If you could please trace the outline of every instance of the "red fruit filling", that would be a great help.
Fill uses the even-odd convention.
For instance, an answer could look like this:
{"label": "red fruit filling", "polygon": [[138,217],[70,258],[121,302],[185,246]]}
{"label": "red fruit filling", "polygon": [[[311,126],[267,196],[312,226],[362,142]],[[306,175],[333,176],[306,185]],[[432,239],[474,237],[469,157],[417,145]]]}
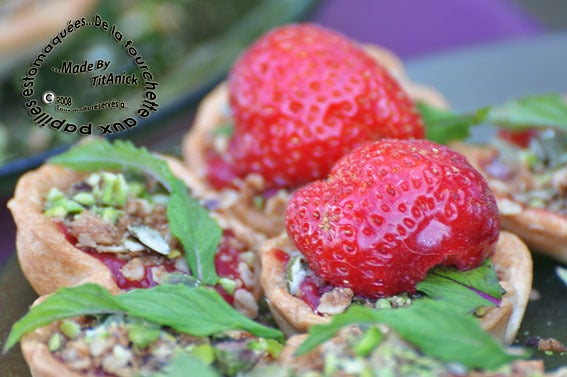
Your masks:
{"label": "red fruit filling", "polygon": [[[154,278],[154,269],[160,269],[166,272],[182,272],[176,266],[175,261],[164,256],[150,255],[144,252],[134,256],[124,253],[101,253],[91,248],[81,247],[80,250],[102,262],[111,272],[115,282],[120,289],[125,290],[129,290],[137,288],[149,288],[159,284]],[[235,241],[235,236],[233,232],[229,231],[225,231],[221,239],[217,253],[215,256],[215,265],[217,272],[220,277],[228,278],[237,282],[237,286],[249,290],[249,288],[242,278],[239,270],[240,256],[242,252],[247,251],[242,247],[236,247],[240,243]],[[124,275],[123,269],[132,258],[141,258],[144,270],[143,275],[140,279],[130,279]],[[67,226],[63,222],[58,222],[57,225],[68,241],[75,246],[77,245],[77,240],[75,236],[71,234]],[[232,305],[234,302],[234,297],[221,287],[217,285],[216,289],[227,302]]]}

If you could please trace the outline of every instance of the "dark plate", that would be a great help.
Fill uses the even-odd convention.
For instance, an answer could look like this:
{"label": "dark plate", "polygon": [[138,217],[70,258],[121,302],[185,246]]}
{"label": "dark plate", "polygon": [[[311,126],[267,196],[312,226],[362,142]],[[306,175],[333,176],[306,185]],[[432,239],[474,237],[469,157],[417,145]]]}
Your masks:
{"label": "dark plate", "polygon": [[[530,93],[542,93],[552,91],[567,92],[567,34],[557,34],[531,39],[479,47],[430,57],[409,62],[407,67],[410,75],[415,81],[430,84],[444,93],[454,107],[461,111],[499,102]],[[541,294],[541,298],[530,302],[517,340],[518,344],[524,344],[529,339],[536,336],[545,338],[554,337],[567,344],[567,318],[564,314],[567,310],[567,287],[557,276],[555,270],[557,263],[546,258],[535,255],[534,287]],[[23,315],[36,296],[22,275],[14,256],[0,271],[0,342],[4,342],[12,323]],[[25,377],[30,375],[18,349],[12,349],[9,354],[0,358],[2,376],[13,377]],[[567,364],[567,356],[558,354],[552,355],[534,353],[534,357],[543,358],[548,369],[552,369]],[[479,130],[477,137],[486,138],[486,130]]]}
{"label": "dark plate", "polygon": [[[244,48],[264,32],[277,25],[303,19],[316,4],[317,0],[204,0],[183,1],[175,0],[168,3],[136,2],[117,2],[101,0],[100,5],[91,13],[100,15],[123,29],[126,38],[138,28],[131,20],[134,14],[142,19],[136,22],[148,25],[153,9],[173,8],[166,11],[181,13],[182,25],[178,25],[171,15],[165,16],[156,15],[152,22],[162,22],[159,26],[146,26],[140,36],[132,38],[148,63],[159,86],[156,91],[159,99],[159,110],[145,121],[141,122],[128,134],[121,132],[119,137],[129,137],[148,128],[159,128],[162,134],[166,130],[161,123],[163,118],[182,109],[194,106],[210,88],[223,78],[231,64]],[[34,154],[17,145],[23,137],[20,131],[29,132],[34,127],[24,107],[20,81],[34,57],[20,62],[19,66],[6,78],[0,80],[0,97],[2,104],[0,115],[0,124],[10,125],[7,129],[10,136],[7,157],[3,158],[0,151],[0,193],[9,193],[20,174],[39,165],[47,158],[62,151],[70,145],[77,137],[49,130],[45,134],[51,138],[58,138],[51,141],[48,148]],[[70,37],[49,55],[46,61],[60,62],[66,59],[81,62],[89,53],[96,58],[121,54],[110,48],[118,49],[106,34],[89,27],[79,38]],[[109,121],[103,111],[89,116],[88,121]],[[81,96],[80,88],[66,87],[61,90],[72,90],[74,95]],[[104,51],[99,54],[92,52],[93,46]],[[50,81],[36,83],[37,90]],[[97,103],[99,98],[94,97],[85,103]],[[116,57],[129,61],[126,55]]]}

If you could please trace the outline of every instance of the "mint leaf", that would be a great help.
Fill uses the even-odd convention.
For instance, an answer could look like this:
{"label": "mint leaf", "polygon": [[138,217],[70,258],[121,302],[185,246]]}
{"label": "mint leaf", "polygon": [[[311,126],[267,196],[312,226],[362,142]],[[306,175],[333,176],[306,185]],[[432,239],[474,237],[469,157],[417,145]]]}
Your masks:
{"label": "mint leaf", "polygon": [[141,319],[163,326],[168,326],[181,332],[196,336],[207,336],[235,329],[246,331],[256,336],[280,340],[284,337],[279,330],[267,327],[255,322],[241,314],[224,301],[216,291],[200,287],[192,288],[182,285],[161,285],[146,289],[136,289],[113,296],[103,287],[96,284],[89,283],[79,286],[59,289],[56,293],[49,296],[41,303],[31,308],[27,314],[13,325],[3,350],[4,354],[12,347],[27,333],[61,319],[97,314],[122,314]]}
{"label": "mint leaf", "polygon": [[473,313],[478,307],[487,306],[496,306],[500,305],[502,297],[505,291],[501,286],[492,264],[488,259],[482,265],[474,269],[466,271],[461,271],[453,267],[447,267],[439,266],[429,271],[427,277],[422,281],[417,284],[417,290],[423,292],[429,297],[436,300],[446,301],[465,313]]}
{"label": "mint leaf", "polygon": [[445,144],[451,141],[458,140],[463,140],[469,137],[470,133],[470,127],[483,123],[488,115],[489,109],[483,108],[469,114],[458,114],[450,110],[439,109],[427,105],[423,103],[418,103],[417,105],[426,125],[426,138],[441,144]]}
{"label": "mint leaf", "polygon": [[207,336],[229,330],[237,329],[246,331],[258,336],[268,338],[281,338],[281,331],[266,327],[246,317],[238,312],[232,307],[214,290],[201,287],[190,288],[183,285],[159,285],[149,289],[135,289],[117,296],[120,304],[126,306],[128,315],[171,327],[181,332],[197,336]]}
{"label": "mint leaf", "polygon": [[414,301],[411,306],[402,308],[378,310],[361,306],[352,306],[344,313],[335,315],[329,324],[312,326],[309,331],[309,336],[297,350],[296,355],[304,354],[335,335],[339,329],[349,325],[358,324],[384,324],[390,327],[401,337],[414,345],[425,354],[445,362],[458,362],[470,369],[479,368],[490,370],[502,366],[520,357],[507,353],[498,342],[487,333],[483,331],[476,319],[469,315],[465,315],[451,304],[445,302],[426,299]]}
{"label": "mint leaf", "polygon": [[421,351],[430,356],[446,362],[459,362],[469,369],[478,368],[489,370],[497,368],[519,358],[518,356],[507,353],[495,339],[481,328],[477,320],[472,316],[463,315],[459,310],[452,305],[441,301],[425,300],[419,300],[409,307],[384,311],[381,316],[381,322],[386,324],[404,339],[418,347]]}
{"label": "mint leaf", "polygon": [[36,329],[50,324],[55,321],[67,318],[85,315],[123,312],[125,309],[108,291],[99,285],[91,284],[87,284],[80,287],[74,288],[62,288],[55,293],[49,296],[41,303],[31,308],[27,314],[13,325],[4,347],[3,352],[5,353],[17,343],[22,336]]}
{"label": "mint leaf", "polygon": [[555,94],[549,94],[540,96],[529,96],[492,108],[488,114],[487,121],[505,128],[515,129],[530,128],[541,128],[552,127],[567,130],[567,102],[561,95]]}
{"label": "mint leaf", "polygon": [[118,169],[133,170],[145,173],[155,178],[171,193],[167,206],[167,217],[172,234],[180,241],[184,248],[184,255],[195,278],[212,285],[216,284],[218,277],[215,267],[214,261],[222,231],[217,223],[199,203],[198,201],[190,196],[184,184],[173,175],[165,161],[154,156],[144,148],[138,148],[128,141],[116,140],[113,144],[104,139],[91,142],[79,144],[64,153],[49,159],[50,163],[65,166],[78,171],[94,171],[102,169]]}
{"label": "mint leaf", "polygon": [[138,148],[128,141],[116,140],[112,143],[105,139],[95,140],[95,141],[78,144],[65,152],[48,159],[49,163],[60,165],[70,168],[77,171],[94,171],[102,169],[115,170],[121,169],[126,170],[133,170],[145,173],[155,178],[169,191],[170,189],[170,182],[173,176],[166,162],[154,156],[145,148]]}
{"label": "mint leaf", "polygon": [[222,229],[218,225],[215,220],[211,218],[206,210],[195,200],[189,196],[183,182],[178,179],[171,180],[171,193],[167,208],[167,216],[171,232],[182,244],[185,251],[185,255],[194,277],[208,284],[214,285],[218,280],[214,259],[222,233]]}
{"label": "mint leaf", "polygon": [[423,103],[418,103],[417,106],[426,125],[426,135],[427,139],[443,144],[456,140],[463,140],[469,136],[471,127],[484,123],[493,124],[503,128],[515,130],[522,130],[528,128],[546,128],[551,127],[567,131],[567,103],[561,95],[554,93],[541,95],[534,95],[521,98],[496,106],[484,107],[474,111],[461,114],[448,110],[438,109]]}
{"label": "mint leaf", "polygon": [[171,360],[170,364],[161,371],[150,376],[153,377],[187,377],[190,370],[190,375],[202,377],[221,377],[211,366],[205,364],[196,357],[186,353],[182,353],[174,356]]}

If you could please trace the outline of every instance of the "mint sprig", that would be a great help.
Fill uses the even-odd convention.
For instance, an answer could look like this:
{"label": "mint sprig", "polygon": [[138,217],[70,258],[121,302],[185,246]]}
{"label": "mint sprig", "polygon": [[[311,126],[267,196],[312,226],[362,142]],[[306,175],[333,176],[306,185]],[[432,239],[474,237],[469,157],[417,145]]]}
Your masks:
{"label": "mint sprig", "polygon": [[97,284],[88,283],[80,286],[60,289],[39,304],[32,307],[28,313],[14,324],[4,346],[4,354],[17,343],[24,335],[58,320],[96,314],[122,314],[141,319],[163,326],[167,326],[184,333],[199,337],[208,336],[230,330],[243,330],[260,337],[282,340],[283,336],[279,330],[264,326],[246,317],[235,310],[214,290],[201,287],[188,287],[184,285],[173,285],[165,284],[146,289],[136,289],[113,296],[108,290]]}
{"label": "mint sprig", "polygon": [[340,329],[352,325],[363,325],[384,324],[390,327],[401,337],[414,345],[425,354],[445,362],[457,362],[470,369],[478,368],[493,370],[521,357],[508,353],[497,341],[482,329],[473,316],[465,315],[451,304],[441,301],[436,301],[429,299],[423,299],[417,301],[408,307],[393,309],[384,309],[378,310],[358,305],[351,306],[345,313],[335,315],[329,324],[312,326],[309,330],[309,335],[296,351],[296,355],[302,355],[335,336]]}
{"label": "mint sprig", "polygon": [[116,140],[113,144],[103,139],[86,143],[78,144],[65,153],[55,156],[48,160],[50,163],[67,167],[77,171],[94,171],[102,169],[114,170],[118,169],[131,170],[144,173],[155,178],[171,193],[167,206],[167,218],[172,233],[183,245],[186,259],[195,278],[207,284],[215,285],[218,280],[214,262],[214,258],[223,231],[216,222],[200,204],[197,200],[191,197],[182,181],[174,176],[165,161],[154,156],[146,148],[139,148],[127,141]]}
{"label": "mint sprig", "polygon": [[417,290],[426,294],[429,298],[450,303],[451,305],[464,313],[472,314],[477,308],[485,306],[499,306],[505,291],[500,284],[493,266],[490,260],[486,260],[482,265],[474,269],[466,271],[461,271],[453,267],[449,267],[439,266],[429,271],[426,278],[417,284]]}
{"label": "mint sprig", "polygon": [[417,105],[426,125],[426,138],[442,144],[457,140],[465,140],[470,134],[470,129],[474,126],[482,124],[492,124],[502,128],[513,130],[523,130],[527,128],[556,128],[567,132],[567,102],[561,95],[554,93],[541,95],[523,97],[500,105],[483,107],[467,113],[459,113],[449,110],[435,108],[424,103],[418,103]]}

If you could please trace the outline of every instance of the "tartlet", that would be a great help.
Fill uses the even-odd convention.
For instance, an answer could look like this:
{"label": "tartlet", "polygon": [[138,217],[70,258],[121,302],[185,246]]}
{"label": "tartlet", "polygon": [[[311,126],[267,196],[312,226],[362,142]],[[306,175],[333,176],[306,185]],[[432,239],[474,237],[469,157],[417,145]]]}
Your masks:
{"label": "tartlet", "polygon": [[[265,242],[262,248],[262,269],[261,282],[271,311],[279,327],[287,336],[305,332],[313,325],[328,323],[333,315],[344,311],[350,304],[353,297],[352,292],[339,292],[342,288],[334,288],[336,294],[331,296],[326,314],[316,312],[303,300],[291,294],[289,290],[286,272],[289,256],[296,251],[285,233]],[[513,234],[502,231],[497,244],[495,254],[490,258],[498,275],[500,284],[506,292],[499,307],[490,307],[482,316],[480,320],[483,328],[505,343],[511,343],[515,337],[523,317],[527,305],[532,285],[532,260],[529,251],[523,242]]]}
{"label": "tartlet", "polygon": [[[230,215],[235,217],[251,228],[269,237],[277,236],[284,228],[283,219],[286,205],[292,190],[286,189],[270,190],[266,193],[264,179],[259,174],[250,174],[242,179],[237,179],[235,183],[236,188],[215,189],[206,179],[206,151],[212,148],[222,151],[226,146],[228,140],[225,133],[218,131],[231,122],[228,101],[229,97],[227,83],[223,82],[216,87],[202,100],[190,130],[183,138],[182,151],[184,161],[197,178],[199,182],[193,186],[195,195],[219,203],[220,207]],[[448,108],[448,103],[440,93],[431,87],[415,83],[408,78],[402,62],[393,52],[382,47],[371,45],[364,45],[364,49],[377,61],[385,67],[415,102],[423,102],[438,108]]]}
{"label": "tartlet", "polygon": [[[261,361],[270,362],[273,357],[264,349],[252,349],[250,345],[258,341],[258,338],[244,331],[234,330],[225,333],[207,337],[193,336],[123,315],[113,315],[104,317],[85,316],[57,321],[24,336],[21,342],[22,353],[34,377],[77,377],[107,375],[122,377],[139,376],[154,376],[168,366],[176,355],[193,350],[195,354],[214,359],[216,370],[231,371],[228,375],[241,370],[245,371]],[[144,331],[153,331],[149,337]],[[45,296],[35,302],[41,302]]]}
{"label": "tartlet", "polygon": [[[17,227],[16,242],[18,260],[25,276],[39,296],[55,292],[58,288],[78,285],[88,282],[100,284],[114,293],[135,288],[144,288],[158,284],[163,280],[176,279],[184,281],[190,274],[179,242],[170,234],[165,213],[165,203],[151,203],[138,198],[133,199],[130,193],[121,217],[133,222],[126,227],[118,220],[115,227],[109,230],[111,240],[105,244],[106,223],[92,213],[94,209],[86,210],[78,217],[48,216],[49,211],[57,212],[58,208],[45,210],[46,198],[75,190],[77,185],[84,185],[86,180],[105,174],[112,176],[110,172],[81,173],[55,165],[46,164],[22,176],[8,205],[13,215]],[[214,218],[223,231],[216,262],[220,277],[225,277],[226,289],[218,289],[236,308],[251,317],[257,316],[258,307],[256,303],[261,296],[259,281],[260,266],[256,251],[257,246],[262,238],[241,224],[211,210],[208,215]],[[185,183],[191,182],[190,175],[179,161],[171,157],[165,157],[173,173],[181,176]],[[158,247],[146,239],[157,236]],[[159,251],[162,246],[167,249]],[[158,192],[156,196],[164,196]]]}
{"label": "tartlet", "polygon": [[560,166],[554,169],[549,168],[537,173],[530,167],[530,158],[536,156],[527,149],[508,144],[501,140],[499,143],[483,145],[455,143],[451,147],[466,156],[468,160],[486,179],[497,200],[502,228],[518,235],[528,246],[531,250],[544,254],[561,262],[567,263],[567,214],[562,208],[565,176],[564,169]]}
{"label": "tartlet", "polygon": [[471,371],[459,370],[457,366],[442,362],[425,356],[417,351],[413,346],[401,339],[390,329],[383,327],[381,329],[384,337],[375,349],[363,357],[354,350],[363,335],[359,328],[346,328],[333,338],[325,342],[310,352],[300,356],[295,356],[294,353],[306,338],[305,334],[295,335],[288,339],[279,359],[280,364],[293,371],[295,376],[308,376],[312,373],[322,373],[328,365],[333,365],[338,375],[348,374],[347,370],[371,370],[377,374],[418,376],[420,375],[449,377],[457,375],[462,376],[489,377],[504,376],[515,377],[544,376],[544,363],[540,360],[520,360],[512,362],[505,367],[494,371],[475,370]]}

